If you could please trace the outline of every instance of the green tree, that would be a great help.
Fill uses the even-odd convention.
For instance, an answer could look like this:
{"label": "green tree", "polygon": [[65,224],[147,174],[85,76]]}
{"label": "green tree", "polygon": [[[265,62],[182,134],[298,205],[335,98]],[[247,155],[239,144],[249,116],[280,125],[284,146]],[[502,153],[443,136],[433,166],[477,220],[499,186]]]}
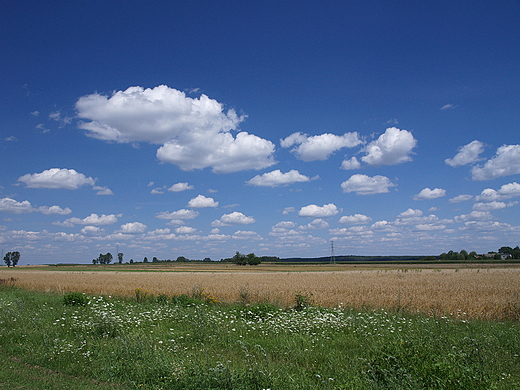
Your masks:
{"label": "green tree", "polygon": [[5,263],[8,267],[14,267],[17,265],[20,258],[20,253],[17,251],[13,251],[15,252],[7,252],[3,259]]}
{"label": "green tree", "polygon": [[144,257],[143,261],[144,263],[148,263],[148,258],[146,257]]}
{"label": "green tree", "polygon": [[183,256],[179,256],[176,260],[178,262],[187,262],[188,260],[187,258]]}
{"label": "green tree", "polygon": [[233,256],[232,261],[234,264],[239,265],[245,265],[247,264],[247,260],[246,256],[237,251],[235,255]]}
{"label": "green tree", "polygon": [[257,265],[261,263],[261,259],[254,254],[255,253],[251,253],[247,255],[247,264],[250,265]]}
{"label": "green tree", "polygon": [[118,256],[118,260],[119,264],[122,264],[123,262],[123,258],[124,254],[122,253],[118,253],[117,256]]}
{"label": "green tree", "polygon": [[113,258],[112,254],[110,253],[106,253],[108,254],[100,254],[97,260],[97,263],[100,264],[110,264]]}
{"label": "green tree", "polygon": [[159,262],[158,258],[154,256],[152,260],[153,263],[155,263]]}

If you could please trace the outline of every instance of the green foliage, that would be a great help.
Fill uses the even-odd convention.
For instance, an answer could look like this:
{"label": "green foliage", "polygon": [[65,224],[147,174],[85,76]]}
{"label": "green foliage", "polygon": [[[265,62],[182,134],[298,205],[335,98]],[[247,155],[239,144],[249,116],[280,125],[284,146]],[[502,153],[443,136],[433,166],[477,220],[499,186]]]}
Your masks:
{"label": "green foliage", "polygon": [[257,265],[261,263],[261,258],[257,257],[254,253],[251,253],[247,255],[241,254],[238,250],[231,260],[234,264],[239,265]]}
{"label": "green foliage", "polygon": [[88,296],[86,294],[79,292],[72,292],[64,295],[63,299],[63,303],[64,305],[73,306],[84,306],[88,304],[89,300]]}
{"label": "green foliage", "polygon": [[[328,389],[332,390],[407,389],[488,389],[505,390],[520,388],[520,323],[471,321],[410,315],[404,312],[370,311],[341,308],[330,309],[306,306],[305,310],[283,310],[267,303],[255,305],[210,305],[187,295],[174,297],[166,303],[158,299],[141,304],[133,300],[91,296],[87,306],[62,305],[63,296],[13,289],[0,291],[0,333],[1,357],[13,356],[26,367],[40,367],[40,375],[25,371],[21,365],[5,364],[1,367],[13,367],[17,375],[7,375],[0,368],[0,387],[13,388],[31,387],[24,381],[30,376],[60,375],[57,379],[74,378],[79,382],[63,388],[88,388],[80,385],[89,378],[99,381],[89,388],[102,388],[98,382],[110,383],[117,389]],[[34,383],[31,388],[61,388]]]}
{"label": "green foliage", "polygon": [[12,252],[7,252],[5,255],[3,260],[8,267],[14,267],[17,265],[20,258],[20,252],[16,251]]}
{"label": "green foliage", "polygon": [[308,295],[298,291],[295,295],[295,305],[294,309],[298,311],[300,311],[312,306],[313,302],[312,298],[312,294]]}

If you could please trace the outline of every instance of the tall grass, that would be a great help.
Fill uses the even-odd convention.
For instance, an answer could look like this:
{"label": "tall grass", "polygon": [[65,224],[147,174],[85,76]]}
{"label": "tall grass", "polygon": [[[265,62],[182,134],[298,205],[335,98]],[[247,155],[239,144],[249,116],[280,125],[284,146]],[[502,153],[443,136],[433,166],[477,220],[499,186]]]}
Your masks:
{"label": "tall grass", "polygon": [[[314,307],[307,298],[308,305],[299,309],[278,307],[269,303],[255,304],[212,304],[208,296],[192,297],[188,295],[158,299],[150,294],[144,299],[91,296],[83,307],[58,294],[40,293],[9,287],[0,289],[0,348],[3,353],[19,358],[25,363],[46,368],[71,376],[118,384],[126,388],[153,389],[507,389],[520,388],[520,324],[516,322],[494,322],[436,317],[408,314],[404,311],[372,310]],[[296,306],[303,293],[294,297],[292,306]]]}

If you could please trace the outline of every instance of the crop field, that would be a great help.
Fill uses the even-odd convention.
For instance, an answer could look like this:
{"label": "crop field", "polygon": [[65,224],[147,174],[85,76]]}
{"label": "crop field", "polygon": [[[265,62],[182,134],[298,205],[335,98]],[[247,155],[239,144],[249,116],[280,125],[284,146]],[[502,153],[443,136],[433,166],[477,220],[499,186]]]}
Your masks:
{"label": "crop field", "polygon": [[16,285],[30,290],[63,293],[78,291],[93,295],[134,297],[136,293],[158,296],[203,295],[225,303],[272,303],[286,308],[294,304],[295,295],[304,296],[316,305],[327,307],[375,308],[396,309],[436,316],[443,316],[500,320],[507,319],[520,320],[520,268],[475,267],[471,268],[422,268],[411,266],[407,268],[394,268],[389,266],[359,267],[337,265],[311,266],[266,265],[244,268],[228,265],[191,265],[133,269],[111,266],[107,268],[88,267],[59,270],[49,267],[6,269],[0,270],[0,279],[10,277],[17,278]]}
{"label": "crop field", "polygon": [[242,389],[397,390],[414,389],[507,390],[520,388],[519,270],[515,268],[365,268],[301,266],[268,266],[251,268],[195,266],[132,270],[111,266],[107,267],[64,268],[44,267],[3,269],[0,273],[0,389],[140,389],[159,390]]}

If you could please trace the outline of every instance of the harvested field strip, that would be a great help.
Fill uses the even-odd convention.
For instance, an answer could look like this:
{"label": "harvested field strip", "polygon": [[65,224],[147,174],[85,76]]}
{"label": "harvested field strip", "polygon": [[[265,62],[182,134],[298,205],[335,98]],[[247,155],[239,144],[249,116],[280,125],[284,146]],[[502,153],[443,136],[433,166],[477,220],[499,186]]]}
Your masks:
{"label": "harvested field strip", "polygon": [[16,277],[18,286],[34,290],[63,292],[80,291],[90,294],[135,296],[135,289],[140,288],[150,294],[180,295],[204,288],[206,292],[220,301],[232,303],[246,299],[252,302],[270,302],[286,306],[292,306],[297,293],[311,297],[315,304],[331,307],[337,306],[386,308],[401,309],[412,312],[416,311],[437,316],[455,316],[467,318],[498,319],[520,319],[520,268],[499,269],[422,269],[342,271],[324,272],[194,272],[132,272],[100,271],[70,272],[39,270],[0,270],[0,278]]}

